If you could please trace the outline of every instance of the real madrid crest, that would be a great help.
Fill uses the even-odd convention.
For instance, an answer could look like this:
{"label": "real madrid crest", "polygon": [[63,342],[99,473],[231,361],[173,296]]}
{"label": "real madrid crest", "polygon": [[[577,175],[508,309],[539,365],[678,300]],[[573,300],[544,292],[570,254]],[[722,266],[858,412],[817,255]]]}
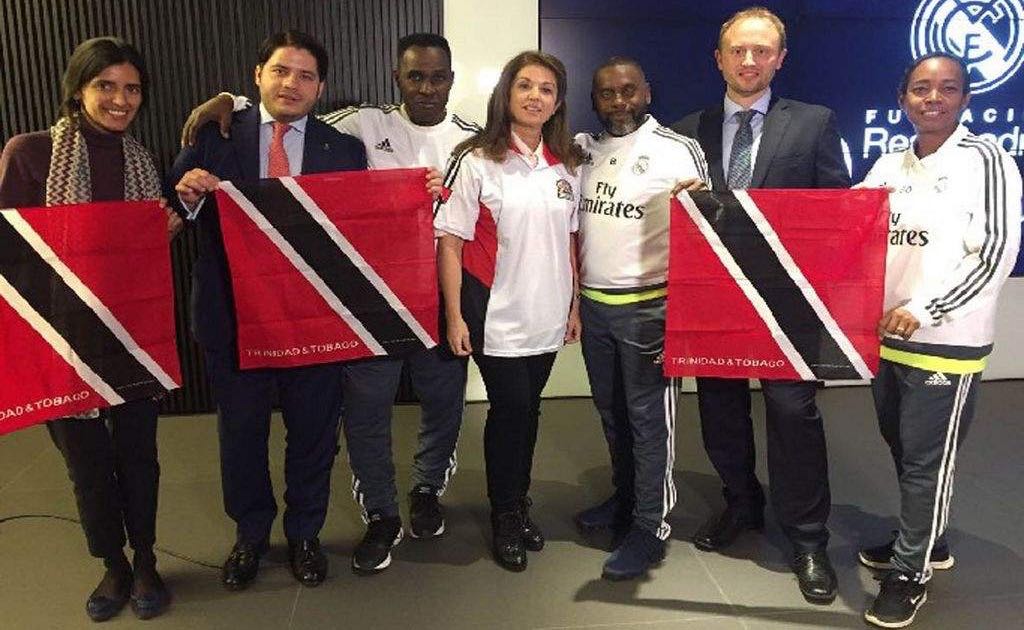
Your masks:
{"label": "real madrid crest", "polygon": [[640,155],[637,159],[632,168],[632,172],[636,175],[641,175],[647,171],[649,164],[649,157],[645,155]]}
{"label": "real madrid crest", "polygon": [[559,179],[556,183],[556,187],[557,197],[560,199],[572,201],[574,197],[571,185],[566,179]]}
{"label": "real madrid crest", "polygon": [[911,52],[915,58],[929,53],[947,52],[963,59],[971,72],[971,92],[978,94],[994,89],[1013,77],[1024,64],[1024,0],[921,0],[913,17],[911,33]]}

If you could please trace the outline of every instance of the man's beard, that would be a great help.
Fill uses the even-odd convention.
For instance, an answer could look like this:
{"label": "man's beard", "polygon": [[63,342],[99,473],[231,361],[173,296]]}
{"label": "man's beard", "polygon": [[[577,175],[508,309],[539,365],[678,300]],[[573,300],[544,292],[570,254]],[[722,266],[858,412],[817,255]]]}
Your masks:
{"label": "man's beard", "polygon": [[607,117],[601,120],[606,130],[611,136],[623,136],[634,132],[642,125],[647,116],[647,110],[645,109],[633,113],[633,115],[623,120],[615,120],[610,117]]}

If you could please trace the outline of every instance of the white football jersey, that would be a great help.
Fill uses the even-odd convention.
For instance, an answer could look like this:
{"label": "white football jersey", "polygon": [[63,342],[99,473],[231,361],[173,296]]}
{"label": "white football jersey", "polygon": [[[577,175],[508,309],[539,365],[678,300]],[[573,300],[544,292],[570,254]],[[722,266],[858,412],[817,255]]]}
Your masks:
{"label": "white football jersey", "polygon": [[418,126],[407,118],[399,105],[360,105],[342,109],[321,117],[323,121],[339,131],[359,138],[364,144],[370,169],[429,167],[442,171],[455,146],[481,130],[477,125],[463,120],[454,113],[449,113],[443,121],[433,126]]}
{"label": "white football jersey", "polygon": [[705,156],[697,141],[680,135],[660,125],[652,115],[647,120],[633,133],[619,137],[606,134],[578,134],[576,140],[587,154],[581,173],[582,199],[579,210],[581,284],[587,288],[616,290],[648,288],[666,283],[669,246],[669,222],[670,192],[678,181],[698,177],[710,186]]}

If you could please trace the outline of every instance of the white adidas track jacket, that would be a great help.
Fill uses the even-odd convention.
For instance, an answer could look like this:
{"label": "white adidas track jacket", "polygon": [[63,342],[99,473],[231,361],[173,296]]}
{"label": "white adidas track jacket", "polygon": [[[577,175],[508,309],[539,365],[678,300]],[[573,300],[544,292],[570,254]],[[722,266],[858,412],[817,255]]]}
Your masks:
{"label": "white adidas track jacket", "polygon": [[912,149],[881,156],[865,178],[864,187],[893,187],[890,197],[891,212],[886,274],[884,311],[903,306],[922,323],[909,341],[887,336],[883,341],[882,358],[930,370],[957,373],[979,372],[984,366],[984,359],[992,350],[997,297],[1016,260],[1021,234],[1021,175],[1014,160],[993,141],[971,134],[962,124],[937,151],[919,160]]}

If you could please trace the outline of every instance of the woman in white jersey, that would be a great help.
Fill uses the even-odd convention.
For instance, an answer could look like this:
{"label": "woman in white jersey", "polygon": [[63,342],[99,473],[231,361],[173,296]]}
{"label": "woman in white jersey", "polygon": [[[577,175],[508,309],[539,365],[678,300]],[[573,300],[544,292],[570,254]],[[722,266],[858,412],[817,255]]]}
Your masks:
{"label": "woman in white jersey", "polygon": [[440,233],[439,268],[447,322],[447,341],[456,355],[473,355],[483,377],[490,403],[485,430],[485,461],[492,516],[494,557],[500,565],[515,572],[526,569],[526,549],[540,551],[545,540],[528,514],[528,493],[540,408],[540,396],[560,346],[578,339],[579,327],[572,235],[577,229],[577,208],[580,196],[577,170],[583,155],[568,133],[564,101],[567,74],[559,59],[541,52],[527,50],[508,61],[491,96],[485,130],[456,147],[444,183],[450,194],[438,210],[434,225]]}
{"label": "woman in white jersey", "polygon": [[912,148],[880,157],[862,185],[890,188],[891,212],[884,309],[878,332],[882,336],[881,365],[872,387],[880,428],[895,461],[901,496],[900,528],[892,542],[860,551],[859,560],[868,567],[889,570],[865,618],[879,627],[908,626],[927,597],[927,584],[934,569],[948,569],[954,564],[945,540],[957,447],[963,440],[974,411],[977,389],[986,358],[992,350],[996,300],[1016,257],[1020,238],[1021,178],[1014,160],[991,140],[974,135],[958,122],[970,99],[969,73],[961,60],[948,54],[930,54],[915,61],[905,74],[899,90],[899,103],[917,134]]}

